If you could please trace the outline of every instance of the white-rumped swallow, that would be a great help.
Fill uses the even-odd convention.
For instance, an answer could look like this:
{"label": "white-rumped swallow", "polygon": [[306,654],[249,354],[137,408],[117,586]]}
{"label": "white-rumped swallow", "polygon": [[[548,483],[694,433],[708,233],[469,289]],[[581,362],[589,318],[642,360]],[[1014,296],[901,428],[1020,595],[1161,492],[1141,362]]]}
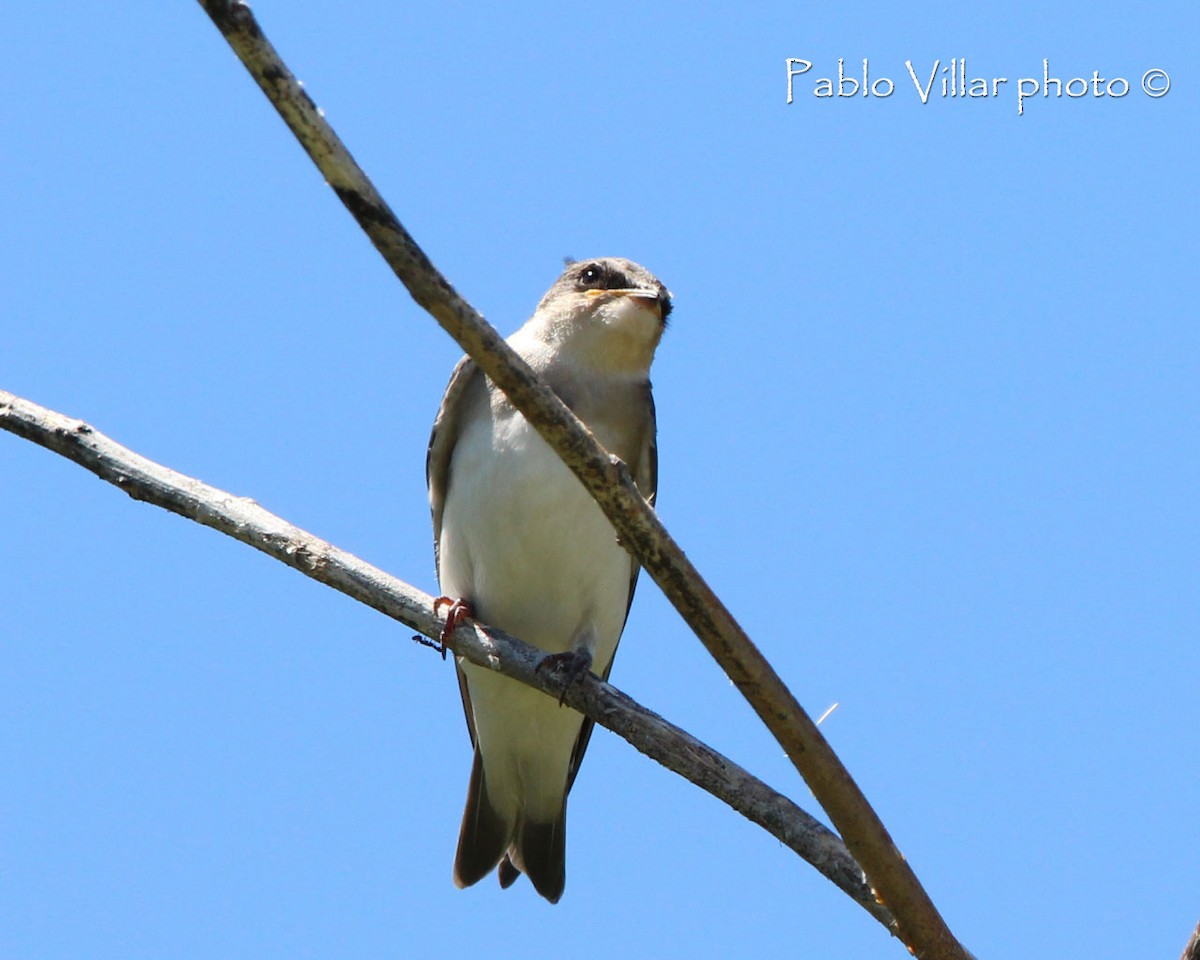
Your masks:
{"label": "white-rumped swallow", "polygon": [[[465,356],[454,370],[433,427],[426,464],[442,603],[452,603],[447,630],[464,614],[514,635],[546,651],[546,660],[578,675],[589,667],[606,680],[629,610],[640,568],[619,543],[614,530],[587,490],[494,384]],[[541,692],[459,658],[456,672],[475,756],[454,866],[455,885],[470,886],[499,866],[499,882],[506,888],[524,871],[544,898],[557,903],[565,887],[565,803],[590,738],[593,722]],[[572,262],[541,300],[531,319],[507,341],[610,451],[626,462],[643,496],[653,504],[657,485],[656,421],[648,371],[671,309],[671,294],[655,276],[629,259],[604,258]]]}

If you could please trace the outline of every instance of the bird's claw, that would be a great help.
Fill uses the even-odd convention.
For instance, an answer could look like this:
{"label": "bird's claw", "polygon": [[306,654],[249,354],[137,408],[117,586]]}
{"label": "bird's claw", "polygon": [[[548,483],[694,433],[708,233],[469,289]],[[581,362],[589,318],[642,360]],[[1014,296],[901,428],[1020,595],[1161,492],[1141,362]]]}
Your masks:
{"label": "bird's claw", "polygon": [[439,651],[445,660],[449,641],[463,619],[473,618],[474,612],[471,606],[465,599],[440,596],[433,601],[433,609],[436,616],[442,606],[447,606],[446,619],[438,643],[414,637],[426,645],[432,646]]}
{"label": "bird's claw", "polygon": [[559,705],[563,706],[566,693],[572,685],[579,682],[589,671],[592,665],[592,655],[586,651],[569,650],[563,652],[546,655],[535,668],[535,673],[547,671],[562,675],[562,686],[559,698]]}

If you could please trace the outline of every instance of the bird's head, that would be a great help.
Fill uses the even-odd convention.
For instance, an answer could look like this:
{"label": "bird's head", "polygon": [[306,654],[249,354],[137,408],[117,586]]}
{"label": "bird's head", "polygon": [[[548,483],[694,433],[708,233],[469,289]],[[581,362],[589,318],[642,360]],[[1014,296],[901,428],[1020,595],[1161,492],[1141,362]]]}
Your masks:
{"label": "bird's head", "polygon": [[672,309],[671,295],[663,283],[642,266],[623,258],[596,258],[571,262],[540,302],[534,315],[521,333],[536,337],[564,359],[593,368],[617,372],[644,373],[648,370]]}

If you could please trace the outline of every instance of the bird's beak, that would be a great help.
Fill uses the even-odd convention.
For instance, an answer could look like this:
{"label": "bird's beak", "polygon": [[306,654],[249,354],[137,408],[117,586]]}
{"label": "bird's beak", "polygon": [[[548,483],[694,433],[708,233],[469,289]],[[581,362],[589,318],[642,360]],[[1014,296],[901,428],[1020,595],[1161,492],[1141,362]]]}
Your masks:
{"label": "bird's beak", "polygon": [[652,304],[657,305],[660,314],[664,319],[667,311],[665,304],[670,302],[665,297],[660,295],[659,290],[646,288],[620,288],[618,289],[593,289],[586,291],[587,295],[592,297],[611,296],[621,296],[648,301]]}
{"label": "bird's beak", "polygon": [[621,288],[617,289],[590,289],[586,291],[587,296],[597,297],[610,295],[617,296],[627,296],[657,300],[659,294],[655,290],[640,288]]}

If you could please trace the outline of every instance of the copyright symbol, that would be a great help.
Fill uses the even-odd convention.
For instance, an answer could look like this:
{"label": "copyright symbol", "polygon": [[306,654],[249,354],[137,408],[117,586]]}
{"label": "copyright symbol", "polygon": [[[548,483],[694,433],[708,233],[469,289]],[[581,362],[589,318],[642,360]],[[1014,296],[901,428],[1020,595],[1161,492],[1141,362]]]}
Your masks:
{"label": "copyright symbol", "polygon": [[1166,71],[1158,68],[1149,69],[1143,76],[1141,83],[1144,91],[1149,97],[1158,98],[1164,96],[1170,89],[1170,78]]}

